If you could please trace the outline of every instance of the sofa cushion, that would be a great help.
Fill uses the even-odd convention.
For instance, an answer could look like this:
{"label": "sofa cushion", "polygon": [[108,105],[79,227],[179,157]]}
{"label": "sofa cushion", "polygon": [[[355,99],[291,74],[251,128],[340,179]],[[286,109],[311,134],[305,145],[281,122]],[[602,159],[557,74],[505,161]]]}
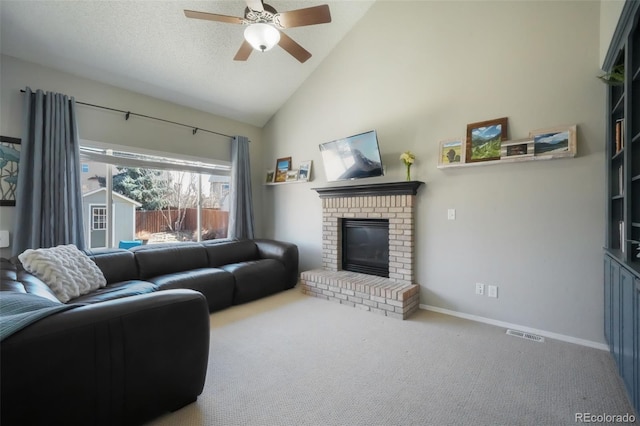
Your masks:
{"label": "sofa cushion", "polygon": [[215,242],[216,241],[202,243],[206,251],[208,258],[208,263],[210,267],[222,267],[220,266],[259,259],[259,253],[256,244],[250,240]]}
{"label": "sofa cushion", "polygon": [[122,249],[95,249],[86,251],[89,256],[101,270],[106,279],[108,284],[137,279],[138,275],[137,266],[134,255],[131,251]]}
{"label": "sofa cushion", "polygon": [[235,281],[234,305],[248,302],[277,292],[282,291],[286,288],[286,271],[284,266],[281,262],[271,259],[263,259],[254,261],[242,262],[223,266],[220,268],[233,274]]}
{"label": "sofa cushion", "polygon": [[137,280],[129,280],[112,284],[85,295],[76,298],[73,302],[78,303],[92,304],[126,297],[150,293],[152,293],[158,290],[157,286],[150,282]]}
{"label": "sofa cushion", "polygon": [[206,251],[201,244],[180,243],[156,248],[149,246],[139,246],[130,250],[135,253],[135,258],[138,265],[139,277],[143,279],[179,272],[207,267],[208,263]]}
{"label": "sofa cushion", "polygon": [[206,297],[210,313],[233,305],[233,298],[235,281],[232,274],[221,269],[213,268],[202,268],[202,269],[180,272],[149,278],[149,281],[153,283],[161,290],[183,288],[192,289],[200,292]]}
{"label": "sofa cushion", "polygon": [[49,286],[60,301],[64,303],[79,296],[90,292],[106,285],[106,279],[95,263],[84,253],[79,250],[75,245],[69,244],[49,248],[29,249],[18,256],[25,270],[37,276]]}

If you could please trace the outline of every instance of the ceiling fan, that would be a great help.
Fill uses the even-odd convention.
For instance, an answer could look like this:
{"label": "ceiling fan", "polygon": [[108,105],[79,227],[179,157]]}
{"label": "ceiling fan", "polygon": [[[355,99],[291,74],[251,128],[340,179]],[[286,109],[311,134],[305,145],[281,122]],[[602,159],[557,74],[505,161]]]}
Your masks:
{"label": "ceiling fan", "polygon": [[245,0],[247,5],[243,18],[204,12],[184,10],[185,16],[191,18],[237,24],[247,25],[244,34],[245,39],[234,57],[235,61],[246,61],[253,50],[265,51],[269,50],[277,44],[303,64],[308,59],[313,55],[280,30],[284,29],[332,22],[328,4],[278,13],[276,9],[260,0]]}

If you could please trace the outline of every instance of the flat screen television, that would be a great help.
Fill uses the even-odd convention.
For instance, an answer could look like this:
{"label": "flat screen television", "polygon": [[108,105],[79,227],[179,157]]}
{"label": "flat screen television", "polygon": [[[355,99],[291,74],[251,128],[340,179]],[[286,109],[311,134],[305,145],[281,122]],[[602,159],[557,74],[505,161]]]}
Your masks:
{"label": "flat screen television", "polygon": [[376,131],[372,130],[367,132],[328,142],[319,145],[326,175],[328,181],[334,181],[354,179],[374,177],[383,175],[383,169]]}

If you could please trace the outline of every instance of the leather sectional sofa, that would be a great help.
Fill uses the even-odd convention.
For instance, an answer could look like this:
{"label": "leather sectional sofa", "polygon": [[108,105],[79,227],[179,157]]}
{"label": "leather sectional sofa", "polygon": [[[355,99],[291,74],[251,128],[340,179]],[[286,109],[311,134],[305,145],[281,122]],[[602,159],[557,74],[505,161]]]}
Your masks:
{"label": "leather sectional sofa", "polygon": [[[204,386],[209,354],[209,313],[237,304],[248,302],[295,286],[298,276],[298,251],[296,245],[270,240],[223,241],[141,246],[130,249],[107,249],[87,252],[104,274],[108,286],[69,301],[74,307],[39,320],[3,340],[0,346],[1,407],[0,418],[2,425],[24,424],[109,425],[139,424],[166,412],[176,410],[196,400]],[[45,283],[27,272],[14,260],[3,260],[0,272],[0,298],[12,292],[60,303]]]}

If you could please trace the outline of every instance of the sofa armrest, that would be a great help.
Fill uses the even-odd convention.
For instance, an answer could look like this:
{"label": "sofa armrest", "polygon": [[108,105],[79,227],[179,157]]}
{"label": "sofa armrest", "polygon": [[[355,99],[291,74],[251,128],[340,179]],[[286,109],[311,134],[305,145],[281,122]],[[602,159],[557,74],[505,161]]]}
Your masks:
{"label": "sofa armrest", "polygon": [[138,424],[165,412],[177,409],[195,400],[203,389],[208,361],[209,341],[209,315],[206,299],[200,293],[189,290],[168,290],[78,307],[50,316],[35,323],[4,340],[1,346],[0,373],[2,378],[1,397],[1,424]]}
{"label": "sofa armrest", "polygon": [[291,288],[295,286],[298,280],[299,264],[299,256],[298,247],[294,244],[280,241],[265,239],[256,239],[254,241],[258,247],[259,255],[262,258],[278,260],[284,264],[287,272],[287,277],[286,288]]}

